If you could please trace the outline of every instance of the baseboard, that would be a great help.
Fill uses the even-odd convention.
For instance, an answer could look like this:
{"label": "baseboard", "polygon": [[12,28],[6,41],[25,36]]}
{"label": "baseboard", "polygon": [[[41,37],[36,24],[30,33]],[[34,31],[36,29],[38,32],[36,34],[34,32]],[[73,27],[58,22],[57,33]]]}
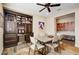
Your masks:
{"label": "baseboard", "polygon": [[65,39],[62,40],[72,41],[75,42],[75,40]]}

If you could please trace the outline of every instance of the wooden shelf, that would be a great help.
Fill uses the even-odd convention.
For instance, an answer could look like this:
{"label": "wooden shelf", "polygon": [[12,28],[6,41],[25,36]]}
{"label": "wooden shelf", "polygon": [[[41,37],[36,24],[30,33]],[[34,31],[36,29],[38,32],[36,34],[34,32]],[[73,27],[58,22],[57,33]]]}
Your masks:
{"label": "wooden shelf", "polygon": [[[32,16],[23,14],[16,12],[8,10],[4,10],[5,16],[4,14],[5,18],[5,22],[4,25],[5,25],[4,29],[5,27],[4,31],[5,35],[4,36],[4,47],[9,47],[10,44],[10,46],[17,45],[17,42],[19,42],[19,37],[21,37],[17,35],[20,34],[21,34],[25,36],[25,40],[26,42],[30,42],[30,37],[29,36],[33,33],[32,30]],[[29,33],[28,34],[28,35],[25,34]],[[11,35],[14,34],[16,35]],[[7,35],[7,36],[6,37],[6,35]]]}

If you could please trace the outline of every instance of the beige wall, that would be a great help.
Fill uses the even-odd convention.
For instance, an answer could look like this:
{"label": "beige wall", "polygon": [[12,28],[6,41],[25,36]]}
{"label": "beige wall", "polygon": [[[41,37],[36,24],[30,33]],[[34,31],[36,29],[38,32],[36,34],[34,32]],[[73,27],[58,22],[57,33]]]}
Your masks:
{"label": "beige wall", "polygon": [[[0,55],[2,53],[3,49],[3,19],[4,18],[0,17]],[[3,11],[2,4],[0,4],[0,12],[3,16]]]}

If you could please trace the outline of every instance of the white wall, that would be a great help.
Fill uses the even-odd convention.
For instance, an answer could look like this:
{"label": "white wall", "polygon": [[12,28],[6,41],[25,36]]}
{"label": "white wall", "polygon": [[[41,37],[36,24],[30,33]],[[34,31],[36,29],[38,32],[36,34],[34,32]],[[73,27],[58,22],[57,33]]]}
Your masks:
{"label": "white wall", "polygon": [[45,26],[43,30],[39,29],[38,21],[39,22],[40,21],[45,22],[45,18],[38,16],[34,15],[33,18],[33,28],[34,36],[37,37],[39,33],[40,34],[41,34],[45,32]]}
{"label": "white wall", "polygon": [[[4,18],[0,17],[0,55],[3,51],[3,19]],[[0,4],[0,12],[3,16],[3,11],[2,4]],[[0,16],[1,16],[1,15],[0,14]]]}
{"label": "white wall", "polygon": [[56,32],[56,17],[57,17],[71,13],[75,12],[73,11],[75,10],[71,10],[67,11],[62,11],[54,13],[53,14],[52,16],[46,19],[47,28],[48,30],[47,31],[53,34],[57,33]]}
{"label": "white wall", "polygon": [[55,29],[55,22],[54,18],[50,17],[46,19],[46,33],[49,35],[55,35],[56,30]]}
{"label": "white wall", "polygon": [[[47,25],[47,29],[48,29],[47,31],[53,34],[55,34],[56,33],[56,22],[55,22],[56,21],[55,18],[60,16],[66,15],[71,13],[75,13],[75,32],[73,34],[75,34],[75,47],[79,47],[79,30],[78,29],[79,29],[79,8],[71,9],[70,10],[67,10],[65,11],[65,10],[64,11],[59,11],[59,12],[53,13],[53,15],[51,17],[47,18],[47,23],[46,24],[49,24]],[[48,22],[48,21],[50,21]],[[49,23],[50,22],[50,23]],[[49,29],[48,28],[49,28]]]}
{"label": "white wall", "polygon": [[76,42],[75,46],[78,47],[79,47],[79,10],[78,8],[75,12],[75,35],[76,37],[75,44]]}
{"label": "white wall", "polygon": [[75,14],[74,16],[64,17],[66,18],[62,18],[56,22],[60,23],[69,22],[73,22],[71,21],[75,22]]}

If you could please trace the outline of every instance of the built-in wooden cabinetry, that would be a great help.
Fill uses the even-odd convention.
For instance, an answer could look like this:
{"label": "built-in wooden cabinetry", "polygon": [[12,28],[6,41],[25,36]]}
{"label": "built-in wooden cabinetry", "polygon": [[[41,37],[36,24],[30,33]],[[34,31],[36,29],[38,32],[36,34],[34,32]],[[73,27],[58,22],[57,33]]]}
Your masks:
{"label": "built-in wooden cabinetry", "polygon": [[5,9],[4,10],[4,14],[5,18],[4,23],[4,47],[7,47],[16,46],[19,41],[19,38],[21,35],[24,36],[24,40],[27,42],[30,42],[30,40],[29,36],[32,35],[33,35],[32,28],[32,16],[19,13]]}

